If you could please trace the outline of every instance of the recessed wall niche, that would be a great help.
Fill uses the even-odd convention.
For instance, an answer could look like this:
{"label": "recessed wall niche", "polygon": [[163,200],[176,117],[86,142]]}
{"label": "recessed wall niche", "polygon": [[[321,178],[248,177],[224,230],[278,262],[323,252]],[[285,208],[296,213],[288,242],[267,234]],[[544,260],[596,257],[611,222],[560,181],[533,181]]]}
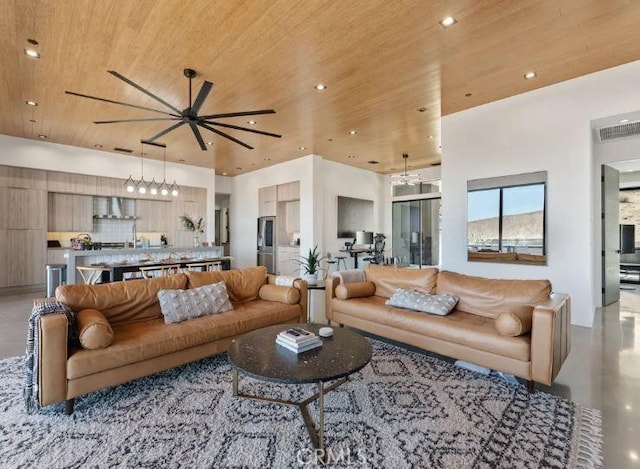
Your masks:
{"label": "recessed wall niche", "polygon": [[341,196],[337,196],[337,238],[355,238],[355,232],[361,230],[372,231],[373,225],[374,204],[372,200],[362,199]]}

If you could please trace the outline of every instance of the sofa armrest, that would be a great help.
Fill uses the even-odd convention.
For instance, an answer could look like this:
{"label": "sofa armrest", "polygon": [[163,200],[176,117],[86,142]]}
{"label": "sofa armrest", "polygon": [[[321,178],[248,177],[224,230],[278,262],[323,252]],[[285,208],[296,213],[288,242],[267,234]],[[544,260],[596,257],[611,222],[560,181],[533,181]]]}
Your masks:
{"label": "sofa armrest", "polygon": [[41,317],[39,321],[38,337],[39,343],[38,353],[39,393],[39,401],[42,406],[65,400],[67,395],[67,385],[68,331],[68,322],[65,314],[54,314]]}
{"label": "sofa armrest", "polygon": [[570,298],[567,294],[559,293],[552,293],[549,300],[534,307],[532,320],[531,343],[531,372],[532,380],[547,385],[551,385],[570,351],[571,345],[571,305]]}
{"label": "sofa armrest", "polygon": [[[298,289],[300,292],[300,298],[299,303],[301,308],[301,312],[299,320],[300,323],[306,323],[308,320],[308,295],[307,282],[300,279],[296,279],[293,284],[293,287]],[[277,276],[272,274],[267,274],[267,284],[271,284],[275,285]]]}
{"label": "sofa armrest", "polygon": [[325,314],[328,321],[332,320],[332,299],[335,298],[335,291],[336,287],[340,284],[340,279],[337,277],[330,277],[325,280]]}
{"label": "sofa armrest", "polygon": [[307,282],[300,279],[296,279],[293,286],[300,290],[300,302],[299,302],[301,309],[300,319],[299,322],[304,323],[308,322],[308,295]]}

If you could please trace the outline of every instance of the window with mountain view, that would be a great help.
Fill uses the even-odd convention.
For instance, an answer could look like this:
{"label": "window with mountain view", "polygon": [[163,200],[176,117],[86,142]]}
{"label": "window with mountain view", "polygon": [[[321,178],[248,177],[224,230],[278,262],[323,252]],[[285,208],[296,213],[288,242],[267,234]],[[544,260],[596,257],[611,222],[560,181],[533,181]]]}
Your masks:
{"label": "window with mountain view", "polygon": [[546,173],[532,173],[530,174],[470,181],[468,183],[468,260],[473,261],[504,262],[516,262],[540,264],[546,264],[545,207]]}

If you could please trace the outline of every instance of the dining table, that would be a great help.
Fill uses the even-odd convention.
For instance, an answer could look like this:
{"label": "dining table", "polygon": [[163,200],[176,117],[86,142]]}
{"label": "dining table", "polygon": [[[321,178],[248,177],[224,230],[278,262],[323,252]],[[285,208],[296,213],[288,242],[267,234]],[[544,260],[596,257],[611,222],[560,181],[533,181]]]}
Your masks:
{"label": "dining table", "polygon": [[98,263],[94,265],[109,268],[103,273],[102,282],[108,282],[123,281],[125,273],[135,273],[140,272],[140,268],[157,267],[167,267],[174,266],[180,269],[186,269],[188,264],[197,264],[220,261],[221,262],[229,258],[177,258],[158,260],[143,260],[123,261],[111,263]]}

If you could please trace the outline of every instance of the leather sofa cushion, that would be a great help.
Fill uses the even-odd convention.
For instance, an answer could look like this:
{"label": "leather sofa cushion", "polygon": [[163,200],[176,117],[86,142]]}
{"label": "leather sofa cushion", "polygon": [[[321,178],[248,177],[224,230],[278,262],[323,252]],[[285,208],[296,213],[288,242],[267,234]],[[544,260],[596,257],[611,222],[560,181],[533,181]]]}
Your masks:
{"label": "leather sofa cushion", "polygon": [[114,332],[107,320],[100,311],[93,309],[85,309],[80,311],[76,315],[76,323],[78,332],[78,336],[81,346],[86,349],[93,350],[106,348],[112,344],[114,340]]}
{"label": "leather sofa cushion", "polygon": [[532,324],[533,306],[528,305],[524,305],[510,312],[502,313],[495,318],[495,326],[497,330],[501,335],[514,336],[519,336],[527,333],[531,330]]}
{"label": "leather sofa cushion", "polygon": [[435,289],[438,270],[437,268],[414,269],[397,268],[372,264],[369,265],[365,271],[367,281],[372,281],[375,285],[375,295],[381,297],[390,298],[397,288],[402,288],[416,290],[426,293],[435,293]]}
{"label": "leather sofa cushion", "polygon": [[513,280],[491,279],[480,277],[470,276],[448,271],[443,271],[438,274],[436,292],[440,294],[450,294],[460,298],[456,309],[461,311],[491,318],[496,318],[499,314],[512,311],[523,305],[533,305],[543,302],[548,299],[551,292],[551,283],[547,280]]}
{"label": "leather sofa cushion", "polygon": [[56,288],[56,299],[64,303],[76,312],[85,309],[95,309],[101,311],[112,326],[129,322],[144,321],[162,317],[157,294],[161,289],[185,289],[187,284],[187,277],[183,273],[146,280],[125,281],[94,285],[64,285]]}
{"label": "leather sofa cushion", "polygon": [[335,290],[335,294],[337,298],[344,299],[363,297],[375,295],[376,288],[375,283],[368,281],[363,282],[358,282],[342,284],[337,286]]}
{"label": "leather sofa cushion", "polygon": [[94,350],[74,349],[67,362],[67,378],[73,379],[153,358],[228,337],[232,337],[259,328],[281,323],[296,321],[301,313],[299,305],[286,305],[279,303],[256,300],[257,301],[234,304],[234,310],[219,314],[199,317],[191,320],[173,324],[165,324],[162,318],[142,322],[123,324],[113,327],[115,335],[114,343],[106,349]]}
{"label": "leather sofa cushion", "polygon": [[514,337],[500,335],[495,328],[493,319],[466,313],[456,309],[446,316],[429,315],[424,313],[401,309],[385,305],[385,299],[377,296],[345,300],[335,298],[331,300],[333,311],[342,313],[375,323],[385,325],[409,332],[452,342],[472,348],[523,361],[530,361],[531,357],[530,335]]}
{"label": "leather sofa cushion", "polygon": [[297,288],[268,284],[264,284],[259,291],[259,298],[263,300],[283,303],[288,304],[295,304],[300,302],[300,292]]}
{"label": "leather sofa cushion", "polygon": [[194,288],[213,283],[224,281],[226,285],[229,296],[232,303],[248,301],[252,301],[258,298],[260,288],[267,282],[267,269],[263,266],[235,270],[208,272],[199,272],[191,271],[187,272],[188,282],[188,288]]}

